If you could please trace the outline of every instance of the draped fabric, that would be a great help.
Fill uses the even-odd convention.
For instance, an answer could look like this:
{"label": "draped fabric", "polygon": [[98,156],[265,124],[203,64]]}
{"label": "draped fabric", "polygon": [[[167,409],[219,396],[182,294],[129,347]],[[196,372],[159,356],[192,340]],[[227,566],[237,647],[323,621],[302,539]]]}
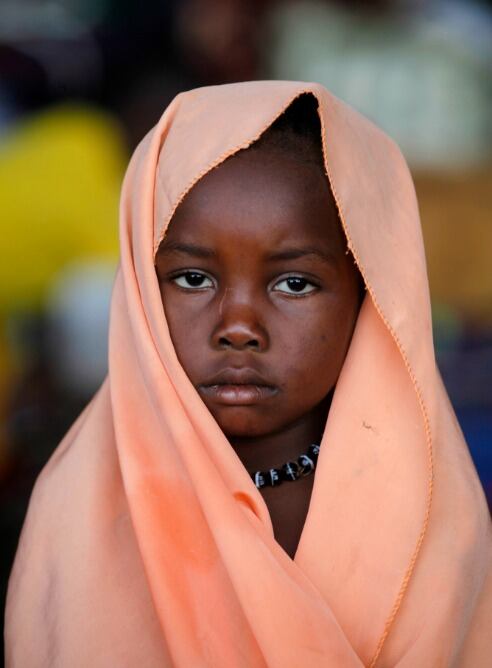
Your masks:
{"label": "draped fabric", "polygon": [[[109,374],[99,391],[65,437],[40,476],[33,493],[10,582],[6,618],[7,665],[11,668],[175,666],[190,667],[446,667],[484,668],[492,662],[492,625],[491,524],[482,489],[435,364],[425,260],[416,199],[407,166],[395,144],[373,125],[316,83],[267,81],[206,87],[179,94],[136,150],[124,179],[120,214],[121,259],[114,286],[111,309]],[[154,255],[176,207],[197,181],[226,158],[255,141],[298,95],[307,92],[318,98],[325,166],[348,244],[368,288],[327,417],[309,509],[295,556],[292,560],[274,538],[268,507],[239,459],[180,365],[167,327],[154,265]]]}

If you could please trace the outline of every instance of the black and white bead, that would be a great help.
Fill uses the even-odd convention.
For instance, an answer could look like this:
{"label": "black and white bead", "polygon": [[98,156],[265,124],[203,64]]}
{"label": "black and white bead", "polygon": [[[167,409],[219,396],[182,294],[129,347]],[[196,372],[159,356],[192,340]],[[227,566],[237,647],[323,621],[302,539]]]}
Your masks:
{"label": "black and white bead", "polygon": [[318,444],[311,444],[308,449],[308,452],[298,457],[297,461],[288,461],[279,468],[272,468],[267,471],[257,471],[250,474],[253,481],[258,489],[268,486],[274,487],[279,485],[284,481],[293,481],[311,474],[315,470],[318,458],[320,447]]}

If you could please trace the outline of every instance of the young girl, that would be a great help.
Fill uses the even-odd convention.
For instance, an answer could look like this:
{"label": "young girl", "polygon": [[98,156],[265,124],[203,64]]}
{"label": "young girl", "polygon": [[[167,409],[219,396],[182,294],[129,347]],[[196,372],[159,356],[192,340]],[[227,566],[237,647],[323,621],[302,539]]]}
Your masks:
{"label": "young girl", "polygon": [[492,657],[491,525],[483,493],[434,362],[428,289],[418,212],[410,176],[397,147],[381,132],[317,84],[270,81],[202,88],[179,95],[137,149],[128,169],[121,200],[121,261],[112,299],[109,374],[95,398],[73,426],[40,477],[33,494],[10,583],[6,617],[7,665],[11,667],[258,667],[486,667]]}

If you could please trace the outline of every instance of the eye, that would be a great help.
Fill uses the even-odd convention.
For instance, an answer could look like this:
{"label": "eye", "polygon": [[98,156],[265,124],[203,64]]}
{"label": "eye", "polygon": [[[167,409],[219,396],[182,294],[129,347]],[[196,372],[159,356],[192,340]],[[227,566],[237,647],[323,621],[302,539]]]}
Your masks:
{"label": "eye", "polygon": [[[291,276],[280,281],[274,286],[274,290],[293,295],[304,295],[313,292],[318,287],[301,276]],[[282,288],[278,287],[280,286],[285,286]]]}
{"label": "eye", "polygon": [[213,286],[211,279],[201,272],[195,271],[186,271],[172,278],[171,280],[180,287],[186,289],[201,289],[208,288]]}

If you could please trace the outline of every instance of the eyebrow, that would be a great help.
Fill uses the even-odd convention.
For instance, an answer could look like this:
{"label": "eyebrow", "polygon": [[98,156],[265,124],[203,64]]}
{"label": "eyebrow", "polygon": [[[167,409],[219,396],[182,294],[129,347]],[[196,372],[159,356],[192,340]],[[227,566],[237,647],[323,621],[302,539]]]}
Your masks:
{"label": "eyebrow", "polygon": [[332,253],[323,251],[318,248],[312,247],[297,248],[293,247],[291,248],[287,248],[283,250],[269,254],[267,257],[268,260],[276,261],[296,259],[303,257],[312,255],[326,263],[333,264],[337,262],[337,256]]}
{"label": "eyebrow", "polygon": [[170,240],[163,243],[160,247],[157,254],[158,255],[164,254],[179,253],[190,255],[197,257],[204,258],[216,257],[216,252],[212,249],[194,244],[175,241]]}
{"label": "eyebrow", "polygon": [[[308,256],[314,256],[326,263],[333,264],[337,262],[337,256],[331,253],[322,251],[318,248],[314,247],[305,247],[301,248],[293,247],[271,253],[267,255],[267,261],[283,261],[296,259]],[[217,253],[213,249],[194,244],[175,241],[170,240],[161,245],[157,254],[164,254],[179,253],[201,258],[207,258],[216,257]]]}

